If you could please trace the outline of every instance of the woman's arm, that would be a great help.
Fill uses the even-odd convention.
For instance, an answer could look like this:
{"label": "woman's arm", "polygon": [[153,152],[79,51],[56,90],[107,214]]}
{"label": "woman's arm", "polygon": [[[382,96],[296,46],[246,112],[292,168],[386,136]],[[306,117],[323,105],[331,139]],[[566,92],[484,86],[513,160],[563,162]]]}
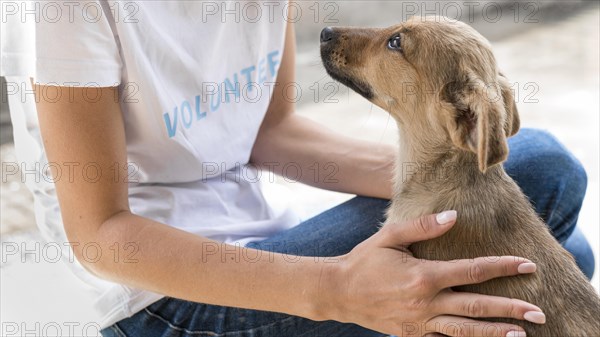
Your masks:
{"label": "woman's arm", "polygon": [[[286,175],[282,170],[288,164],[300,165],[301,171],[300,181],[309,185],[336,191],[388,199],[392,197],[392,176],[397,151],[393,146],[354,139],[340,134],[307,118],[294,114],[294,105],[282,92],[286,84],[295,82],[295,41],[293,24],[288,24],[286,43],[281,66],[273,93],[271,103],[256,140],[251,157],[252,163],[265,169],[271,170],[280,175]],[[295,169],[288,172],[294,178],[298,178]],[[318,174],[314,173],[318,167]]]}

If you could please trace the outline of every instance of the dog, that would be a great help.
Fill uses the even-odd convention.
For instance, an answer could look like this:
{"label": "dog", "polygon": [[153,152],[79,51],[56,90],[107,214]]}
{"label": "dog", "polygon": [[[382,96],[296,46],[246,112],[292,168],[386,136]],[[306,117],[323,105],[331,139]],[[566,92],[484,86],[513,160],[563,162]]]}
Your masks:
{"label": "dog", "polygon": [[341,28],[325,28],[321,34],[321,59],[329,75],[388,112],[397,123],[400,133],[400,149],[397,161],[393,197],[383,226],[450,209],[459,211],[457,221],[451,230],[439,238],[411,245],[410,249],[416,257],[431,260],[449,260],[508,255],[524,257],[536,263],[539,269],[532,274],[496,279],[479,284],[457,287],[452,290],[520,299],[539,306],[548,318],[544,325],[510,319],[493,319],[493,321],[513,323],[523,327],[528,336],[547,337],[600,337],[600,297],[577,266],[572,256],[556,241],[515,182],[508,176],[501,165],[508,155],[507,138],[519,132],[520,120],[509,82],[499,71],[489,42],[471,27],[461,22],[438,16],[412,17],[399,25],[381,29]]}

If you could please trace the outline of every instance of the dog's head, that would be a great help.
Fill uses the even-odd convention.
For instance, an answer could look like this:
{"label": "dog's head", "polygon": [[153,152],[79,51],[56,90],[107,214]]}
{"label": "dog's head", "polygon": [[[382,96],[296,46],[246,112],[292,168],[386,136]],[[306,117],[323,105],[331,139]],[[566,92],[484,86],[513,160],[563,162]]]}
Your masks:
{"label": "dog's head", "polygon": [[480,170],[484,171],[490,166],[500,163],[506,159],[508,150],[506,138],[515,134],[519,128],[519,118],[512,92],[506,79],[498,70],[489,42],[477,32],[466,24],[443,17],[428,16],[413,18],[404,23],[384,29],[326,28],[321,32],[321,56],[327,72],[334,78],[389,112],[396,120],[403,132],[413,133],[414,138],[424,134],[429,137],[438,137],[437,143],[449,142],[460,149],[475,152]]}

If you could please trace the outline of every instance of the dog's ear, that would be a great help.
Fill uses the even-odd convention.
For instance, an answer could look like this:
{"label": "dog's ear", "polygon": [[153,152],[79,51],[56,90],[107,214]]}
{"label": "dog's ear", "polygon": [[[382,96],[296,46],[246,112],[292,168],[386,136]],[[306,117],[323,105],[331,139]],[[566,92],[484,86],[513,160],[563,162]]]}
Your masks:
{"label": "dog's ear", "polygon": [[441,102],[446,112],[447,128],[454,144],[460,148],[473,152],[477,155],[479,171],[485,172],[488,167],[498,164],[506,160],[508,154],[507,135],[505,122],[507,113],[505,107],[504,99],[501,99],[500,86],[496,84],[492,85],[487,85],[479,79],[472,76],[467,76],[456,81],[446,84],[441,91]]}
{"label": "dog's ear", "polygon": [[520,127],[520,119],[517,108],[513,93],[508,80],[502,73],[499,73],[498,80],[506,114],[505,127],[505,132],[507,137],[515,135],[518,131]]}

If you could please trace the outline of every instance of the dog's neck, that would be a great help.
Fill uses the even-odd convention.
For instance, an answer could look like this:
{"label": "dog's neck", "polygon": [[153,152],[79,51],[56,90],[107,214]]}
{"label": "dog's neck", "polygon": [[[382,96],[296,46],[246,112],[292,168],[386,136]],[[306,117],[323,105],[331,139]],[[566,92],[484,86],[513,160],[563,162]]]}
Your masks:
{"label": "dog's neck", "polygon": [[[397,221],[401,221],[417,217],[423,214],[438,211],[438,207],[453,207],[452,200],[461,199],[460,195],[471,194],[482,189],[489,189],[509,181],[501,164],[490,167],[484,174],[479,170],[476,154],[454,147],[449,139],[445,139],[440,135],[422,134],[413,134],[401,131],[403,126],[399,125],[400,131],[400,147],[396,165],[393,205],[390,209],[389,217]],[[419,204],[415,204],[413,200],[418,200]]]}

